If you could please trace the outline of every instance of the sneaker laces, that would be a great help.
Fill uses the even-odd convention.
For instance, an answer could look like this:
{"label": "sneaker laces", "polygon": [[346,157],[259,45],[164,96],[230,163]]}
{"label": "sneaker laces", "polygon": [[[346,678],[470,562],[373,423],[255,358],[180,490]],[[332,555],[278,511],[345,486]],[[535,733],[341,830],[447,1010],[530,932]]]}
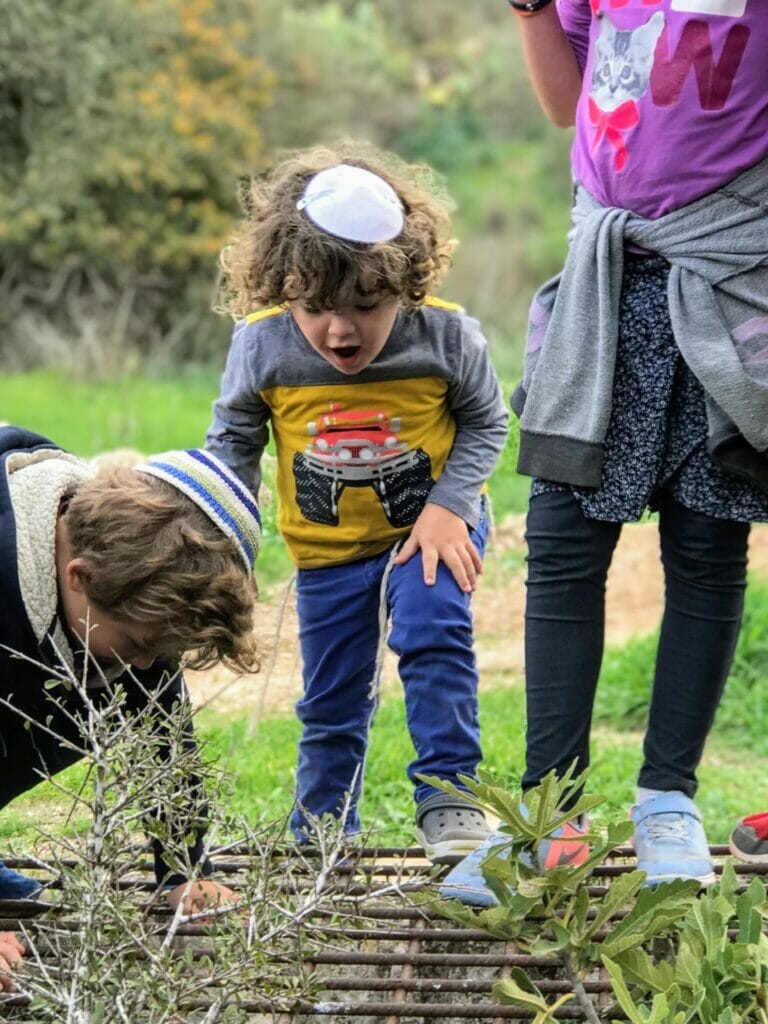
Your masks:
{"label": "sneaker laces", "polygon": [[684,844],[688,841],[690,832],[689,825],[684,816],[680,815],[673,816],[664,814],[658,814],[649,816],[642,824],[646,830],[650,841],[654,842],[668,840],[679,841]]}

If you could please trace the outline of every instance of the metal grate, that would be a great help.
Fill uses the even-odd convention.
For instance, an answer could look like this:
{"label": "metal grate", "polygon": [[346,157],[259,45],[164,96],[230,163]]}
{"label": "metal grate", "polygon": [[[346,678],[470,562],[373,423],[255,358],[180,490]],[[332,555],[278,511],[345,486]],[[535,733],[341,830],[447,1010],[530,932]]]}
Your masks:
{"label": "metal grate", "polygon": [[[521,954],[510,941],[497,940],[479,930],[457,926],[439,913],[436,886],[439,877],[418,849],[364,849],[355,854],[355,861],[334,870],[317,905],[306,919],[308,937],[302,958],[304,973],[312,978],[313,998],[276,1006],[254,993],[251,999],[237,1002],[255,1024],[284,1024],[322,1022],[357,1024],[415,1024],[421,1022],[494,1024],[530,1020],[533,1014],[491,1002],[490,989],[516,965],[527,969],[544,993],[555,994],[570,990],[567,983],[559,978],[551,960]],[[283,893],[299,895],[315,883],[306,854],[302,859],[288,852],[273,858],[270,871],[279,872]],[[254,862],[247,850],[234,848],[225,857],[214,858],[217,877],[236,888]],[[633,851],[625,847],[594,872],[590,893],[603,894],[613,877],[634,869]],[[0,904],[0,930],[16,930],[29,904]],[[610,1001],[608,978],[597,972],[584,984],[599,1009]],[[137,868],[120,883],[135,890],[139,900],[154,888],[148,872]],[[183,929],[184,939],[204,954],[206,929],[192,924]],[[734,863],[737,872],[747,884],[753,875],[768,876],[768,865],[756,866]],[[4,997],[1,1010],[18,1012],[0,1019],[24,1021],[22,1000]],[[584,1020],[584,1014],[577,1005],[567,1005],[555,1015],[560,1020]],[[719,873],[728,850],[726,846],[711,847]],[[202,1000],[186,1008],[193,1014],[210,1005]],[[9,866],[29,869],[31,862],[8,859]],[[23,923],[34,936],[35,917],[28,917]],[[75,919],[69,923],[75,935],[78,927]]]}

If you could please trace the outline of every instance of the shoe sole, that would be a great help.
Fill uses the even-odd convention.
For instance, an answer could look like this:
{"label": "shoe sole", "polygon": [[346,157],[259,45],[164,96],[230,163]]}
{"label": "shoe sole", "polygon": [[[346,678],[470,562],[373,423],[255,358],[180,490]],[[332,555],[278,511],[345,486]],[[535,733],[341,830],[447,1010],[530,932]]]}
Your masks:
{"label": "shoe sole", "polygon": [[426,842],[422,833],[417,828],[417,837],[424,851],[425,856],[432,864],[439,865],[453,866],[459,863],[480,846],[487,836],[481,838],[461,840],[453,839],[430,844]]}
{"label": "shoe sole", "polygon": [[742,862],[761,865],[768,864],[768,853],[764,854],[746,854],[738,849],[732,842],[729,842],[729,850],[732,855]]}
{"label": "shoe sole", "polygon": [[698,882],[702,888],[715,884],[718,878],[714,872],[704,876],[686,875],[670,873],[669,874],[653,876],[647,874],[644,884],[647,886],[654,886],[665,883],[682,880],[683,881],[689,881],[694,880]]}
{"label": "shoe sole", "polygon": [[466,905],[472,906],[483,909],[497,906],[498,902],[490,890],[482,890],[469,886],[456,885],[439,887],[439,895],[445,899],[454,899]]}

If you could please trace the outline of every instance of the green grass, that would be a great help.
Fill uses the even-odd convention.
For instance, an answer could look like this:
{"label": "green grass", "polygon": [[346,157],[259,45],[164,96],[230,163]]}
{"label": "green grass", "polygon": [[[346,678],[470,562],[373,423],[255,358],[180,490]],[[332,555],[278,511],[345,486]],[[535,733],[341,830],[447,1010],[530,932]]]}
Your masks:
{"label": "green grass", "polygon": [[92,382],[73,379],[48,370],[0,377],[0,419],[40,432],[75,454],[87,457],[120,447],[134,448],[146,454],[169,449],[201,446],[211,417],[211,406],[218,393],[218,379],[214,372],[200,370],[172,379],[126,376],[118,380]]}

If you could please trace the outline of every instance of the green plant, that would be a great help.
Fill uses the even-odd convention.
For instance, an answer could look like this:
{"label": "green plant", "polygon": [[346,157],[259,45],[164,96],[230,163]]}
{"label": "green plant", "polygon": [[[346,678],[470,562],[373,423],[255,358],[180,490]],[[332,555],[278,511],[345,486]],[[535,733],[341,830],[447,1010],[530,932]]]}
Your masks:
{"label": "green plant", "polygon": [[[463,778],[473,804],[499,817],[500,831],[510,837],[491,849],[482,866],[483,876],[498,905],[480,911],[451,902],[442,907],[442,912],[453,920],[510,941],[530,955],[551,957],[570,983],[571,990],[551,1003],[523,968],[513,968],[509,978],[494,986],[493,997],[502,1002],[532,1010],[536,1024],[551,1022],[565,1002],[576,998],[588,1022],[615,1019],[616,1007],[600,1014],[584,988],[585,978],[602,964],[608,971],[617,1005],[633,1024],[766,1024],[768,1020],[768,939],[762,932],[768,913],[763,886],[757,879],[742,893],[733,867],[726,865],[720,885],[698,898],[698,883],[682,880],[652,888],[644,887],[645,873],[636,869],[614,879],[604,895],[591,895],[587,882],[594,868],[628,839],[633,825],[625,820],[589,834],[590,857],[579,867],[561,866],[542,873],[537,868],[537,850],[570,818],[599,806],[602,797],[580,795],[585,780],[568,773],[560,780],[552,773],[523,797],[493,783],[487,775],[478,782]],[[461,797],[455,786],[431,777],[430,784]]]}
{"label": "green plant", "polygon": [[604,947],[602,959],[611,976],[615,996],[626,1017],[634,1024],[685,1024],[690,1021],[702,1024],[766,1024],[768,1020],[768,937],[763,933],[768,914],[764,885],[755,877],[744,892],[732,865],[727,862],[719,885],[692,903],[679,926],[668,959],[656,960],[643,948],[614,952]]}

